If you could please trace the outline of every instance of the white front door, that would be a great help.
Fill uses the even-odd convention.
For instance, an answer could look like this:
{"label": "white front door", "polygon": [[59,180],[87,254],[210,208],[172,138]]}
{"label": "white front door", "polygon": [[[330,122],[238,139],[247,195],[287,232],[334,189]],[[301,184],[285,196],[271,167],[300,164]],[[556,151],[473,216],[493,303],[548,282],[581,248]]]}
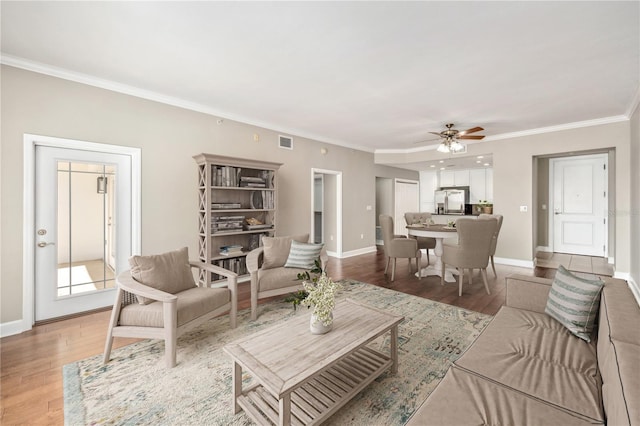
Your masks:
{"label": "white front door", "polygon": [[553,216],[554,252],[604,257],[606,255],[607,215],[607,155],[603,154],[566,158],[552,159],[550,168],[553,174]]}
{"label": "white front door", "polygon": [[39,321],[91,310],[112,305],[114,300],[115,275],[126,267],[128,257],[132,254],[131,191],[132,180],[131,159],[128,155],[44,146],[36,146],[35,171],[35,320]]}

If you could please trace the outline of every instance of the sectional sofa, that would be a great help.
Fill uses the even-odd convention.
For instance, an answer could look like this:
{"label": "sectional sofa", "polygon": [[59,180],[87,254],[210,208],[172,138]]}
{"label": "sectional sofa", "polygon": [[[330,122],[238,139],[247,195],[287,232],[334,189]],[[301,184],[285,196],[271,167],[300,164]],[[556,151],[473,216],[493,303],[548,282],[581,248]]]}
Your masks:
{"label": "sectional sofa", "polygon": [[506,303],[474,343],[450,368],[438,386],[408,421],[408,425],[585,425],[589,424],[640,425],[640,308],[624,280],[606,279],[601,295],[596,328],[592,334],[591,342],[587,342],[569,333],[565,327],[544,312],[552,281],[547,279],[522,276],[512,276],[507,279]]}

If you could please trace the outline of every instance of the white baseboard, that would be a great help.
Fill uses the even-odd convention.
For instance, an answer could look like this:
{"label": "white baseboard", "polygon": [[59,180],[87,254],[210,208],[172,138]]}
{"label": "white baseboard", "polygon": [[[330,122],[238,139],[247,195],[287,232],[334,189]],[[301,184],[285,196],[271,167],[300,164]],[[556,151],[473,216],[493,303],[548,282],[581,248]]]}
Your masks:
{"label": "white baseboard", "polygon": [[553,252],[552,248],[547,246],[537,246],[536,248],[536,252],[540,251],[541,252]]}
{"label": "white baseboard", "polygon": [[608,257],[608,264],[614,265],[615,263],[615,258],[613,257]]}
{"label": "white baseboard", "polygon": [[12,321],[5,323],[0,323],[0,337],[5,337],[21,333],[26,330],[24,328],[23,320],[15,320],[17,321]]}
{"label": "white baseboard", "polygon": [[525,260],[517,259],[506,258],[494,257],[494,261],[495,263],[504,265],[521,267],[526,268],[533,269],[534,265],[533,261],[529,260]]}
{"label": "white baseboard", "polygon": [[629,287],[633,294],[635,298],[639,306],[640,304],[640,287],[636,281],[630,276],[627,280]]}
{"label": "white baseboard", "polygon": [[365,247],[360,249],[352,250],[353,251],[343,252],[340,256],[335,252],[327,251],[327,254],[332,257],[341,258],[346,258],[360,255],[370,253],[378,251],[375,245],[373,246]]}

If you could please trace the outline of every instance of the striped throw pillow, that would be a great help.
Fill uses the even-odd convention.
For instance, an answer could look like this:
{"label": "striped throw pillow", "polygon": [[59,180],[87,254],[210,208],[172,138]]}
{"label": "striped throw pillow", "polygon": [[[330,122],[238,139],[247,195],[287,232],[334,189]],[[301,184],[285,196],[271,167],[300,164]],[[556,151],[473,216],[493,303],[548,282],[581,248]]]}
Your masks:
{"label": "striped throw pillow", "polygon": [[319,258],[323,245],[323,244],[302,243],[294,240],[292,240],[289,255],[284,266],[290,268],[313,269],[315,260]]}
{"label": "striped throw pillow", "polygon": [[599,308],[600,296],[604,283],[600,279],[592,280],[578,277],[568,271],[561,265],[557,271],[553,281],[547,302],[545,312],[564,326],[574,335],[590,343],[590,335],[593,329],[596,315]]}

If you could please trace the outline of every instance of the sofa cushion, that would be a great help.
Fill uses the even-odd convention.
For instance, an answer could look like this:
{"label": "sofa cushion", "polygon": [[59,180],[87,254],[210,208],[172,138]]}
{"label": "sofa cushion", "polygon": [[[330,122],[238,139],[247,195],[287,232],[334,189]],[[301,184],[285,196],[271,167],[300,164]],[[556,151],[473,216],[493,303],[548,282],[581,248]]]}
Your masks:
{"label": "sofa cushion", "polygon": [[588,421],[603,422],[604,418],[601,397],[601,381],[597,366],[595,344],[579,339],[573,338],[566,328],[550,317],[544,314],[503,306],[487,328],[482,333],[474,343],[454,364],[458,367],[537,399],[575,416],[579,416]]}
{"label": "sofa cushion", "polygon": [[[142,256],[136,255],[129,258],[131,276],[137,281],[148,286],[168,293],[173,294],[192,288],[196,286],[189,266],[188,249],[185,247],[180,249],[157,255]],[[155,301],[141,296],[136,296],[140,304],[148,304]]]}
{"label": "sofa cushion", "polygon": [[545,312],[565,326],[574,335],[588,342],[595,323],[595,318],[599,308],[600,294],[604,283],[600,280],[591,280],[578,277],[566,270],[563,266],[559,266],[550,290]]}
{"label": "sofa cushion", "polygon": [[302,281],[297,279],[297,274],[307,271],[305,269],[291,268],[286,268],[263,269],[259,269],[258,272],[259,291],[261,292],[294,286],[298,283],[301,290],[302,288]]}
{"label": "sofa cushion", "polygon": [[[195,287],[179,293],[177,300],[177,327],[183,325],[230,302],[230,291],[226,288],[207,288]],[[123,307],[120,316],[119,325],[124,326],[163,327],[163,306],[162,302],[156,301],[147,305],[131,304]]]}
{"label": "sofa cushion", "polygon": [[541,401],[469,373],[454,366],[449,369],[444,378],[426,400],[415,412],[408,421],[407,426],[437,425],[442,426],[477,425],[586,425],[592,423],[572,414],[552,407]]}
{"label": "sofa cushion", "polygon": [[284,266],[289,255],[292,240],[304,243],[308,242],[309,234],[304,234],[304,235],[277,237],[263,237],[262,242],[264,247],[263,252],[263,262],[261,268],[266,269],[276,268]]}
{"label": "sofa cushion", "polygon": [[314,268],[315,264],[315,261],[319,259],[320,253],[323,247],[323,244],[304,243],[292,240],[289,254],[286,262],[284,266],[287,268],[299,268],[308,270]]}

